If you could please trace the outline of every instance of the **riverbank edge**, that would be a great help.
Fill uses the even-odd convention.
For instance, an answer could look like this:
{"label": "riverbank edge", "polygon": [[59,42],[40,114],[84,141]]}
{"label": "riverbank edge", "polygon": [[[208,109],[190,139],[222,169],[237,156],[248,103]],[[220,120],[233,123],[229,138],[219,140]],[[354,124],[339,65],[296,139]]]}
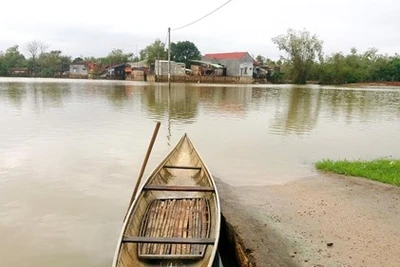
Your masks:
{"label": "riverbank edge", "polygon": [[[299,86],[299,84],[294,84],[289,82],[279,83],[273,83],[269,82],[264,79],[255,79],[251,81],[241,82],[239,77],[229,77],[232,78],[230,81],[221,80],[221,82],[216,82],[212,79],[203,78],[203,80],[199,78],[195,80],[179,81],[171,80],[172,83],[196,83],[205,84],[236,85],[234,84],[241,85],[263,85],[263,84],[271,86],[272,85],[288,85]],[[82,77],[81,78],[59,77],[54,78],[50,77],[20,77],[2,76],[0,79],[4,78],[7,79],[30,79],[34,80],[41,79],[45,79],[52,80],[50,79],[61,80],[83,80],[106,81],[121,81],[133,82],[156,83],[168,83],[167,78],[162,81],[157,81],[154,79],[147,79],[147,81],[142,81],[131,79],[120,80],[102,79],[97,79]],[[400,82],[381,82],[359,83],[337,84],[320,84],[316,82],[310,81],[303,85],[305,86],[309,85],[332,86],[343,86],[351,88],[364,87],[400,87]],[[209,77],[207,76],[197,76],[200,77]],[[188,76],[191,77],[196,77],[194,76]]]}
{"label": "riverbank edge", "polygon": [[371,180],[395,186],[400,186],[400,179],[398,175],[398,171],[400,167],[400,160],[396,159],[386,159],[364,160],[335,160],[325,159],[319,161],[315,163],[315,168],[321,172],[327,173],[331,173],[341,175],[345,175],[351,177],[360,177]]}
{"label": "riverbank edge", "polygon": [[397,252],[400,248],[400,230],[396,224],[400,219],[400,188],[390,185],[358,177],[321,173],[282,184],[273,185],[233,187],[216,178],[217,187],[220,195],[222,213],[226,220],[232,227],[233,234],[239,237],[234,245],[244,251],[246,257],[241,266],[260,266],[264,267],[286,266],[291,267],[324,266],[328,267],[341,266],[351,266],[355,267],[368,266],[398,266],[393,263],[400,261],[400,256]]}
{"label": "riverbank edge", "polygon": [[233,191],[234,188],[223,182],[218,178],[214,177],[216,182],[220,198],[223,223],[231,246],[234,248],[237,262],[243,267],[276,267],[287,266],[298,267],[290,256],[288,247],[284,238],[273,228],[269,227],[268,222],[260,220],[249,212],[246,206],[238,202],[236,195]]}

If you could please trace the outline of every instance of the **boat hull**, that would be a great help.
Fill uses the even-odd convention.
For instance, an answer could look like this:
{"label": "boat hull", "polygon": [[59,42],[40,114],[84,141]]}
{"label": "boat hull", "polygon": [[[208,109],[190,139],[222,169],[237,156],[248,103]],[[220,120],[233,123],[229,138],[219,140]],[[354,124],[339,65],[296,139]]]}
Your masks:
{"label": "boat hull", "polygon": [[114,258],[112,267],[129,267],[160,266],[171,267],[178,266],[211,267],[216,256],[220,230],[220,206],[218,193],[213,177],[186,133],[171,151],[149,176],[140,188],[139,192],[130,207],[122,228]]}

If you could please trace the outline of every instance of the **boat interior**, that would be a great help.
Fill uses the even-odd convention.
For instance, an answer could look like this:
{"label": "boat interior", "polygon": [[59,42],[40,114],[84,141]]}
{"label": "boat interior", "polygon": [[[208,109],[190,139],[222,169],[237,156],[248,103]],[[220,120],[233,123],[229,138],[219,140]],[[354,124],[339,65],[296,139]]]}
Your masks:
{"label": "boat interior", "polygon": [[[214,248],[219,229],[216,224],[219,220],[219,206],[213,181],[204,164],[188,138],[183,137],[176,147],[155,170],[143,186],[141,191],[128,215],[119,255],[118,267],[139,266],[194,266],[199,267],[208,266],[208,259],[215,253]],[[183,260],[187,260],[185,265],[176,265]]]}

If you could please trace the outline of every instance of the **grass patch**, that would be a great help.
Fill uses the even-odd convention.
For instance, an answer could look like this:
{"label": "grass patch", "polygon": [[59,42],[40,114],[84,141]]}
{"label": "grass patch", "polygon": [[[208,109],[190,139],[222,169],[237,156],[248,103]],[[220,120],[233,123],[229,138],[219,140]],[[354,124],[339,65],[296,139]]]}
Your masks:
{"label": "grass patch", "polygon": [[319,170],[350,176],[362,177],[381,182],[398,186],[400,186],[400,160],[396,160],[376,159],[378,160],[366,161],[349,161],[345,160],[341,161],[323,160],[316,162],[315,166]]}

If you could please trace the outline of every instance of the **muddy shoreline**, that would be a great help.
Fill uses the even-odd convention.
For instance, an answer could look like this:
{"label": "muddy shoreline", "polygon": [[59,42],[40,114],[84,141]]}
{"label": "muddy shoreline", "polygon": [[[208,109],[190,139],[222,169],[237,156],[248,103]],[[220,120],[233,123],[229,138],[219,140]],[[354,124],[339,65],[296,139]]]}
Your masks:
{"label": "muddy shoreline", "polygon": [[221,201],[222,212],[227,221],[235,230],[248,262],[242,266],[322,266],[326,267],[347,266],[357,267],[366,266],[387,266],[391,267],[400,266],[400,229],[398,225],[400,221],[400,188],[360,178],[348,177],[326,174],[318,174],[314,176],[283,184],[259,187],[233,187],[224,183],[220,179],[216,178]]}
{"label": "muddy shoreline", "polygon": [[369,82],[363,83],[351,83],[347,85],[354,86],[385,86],[393,86],[397,87],[400,86],[400,82],[396,81],[398,82],[373,82],[367,83]]}

